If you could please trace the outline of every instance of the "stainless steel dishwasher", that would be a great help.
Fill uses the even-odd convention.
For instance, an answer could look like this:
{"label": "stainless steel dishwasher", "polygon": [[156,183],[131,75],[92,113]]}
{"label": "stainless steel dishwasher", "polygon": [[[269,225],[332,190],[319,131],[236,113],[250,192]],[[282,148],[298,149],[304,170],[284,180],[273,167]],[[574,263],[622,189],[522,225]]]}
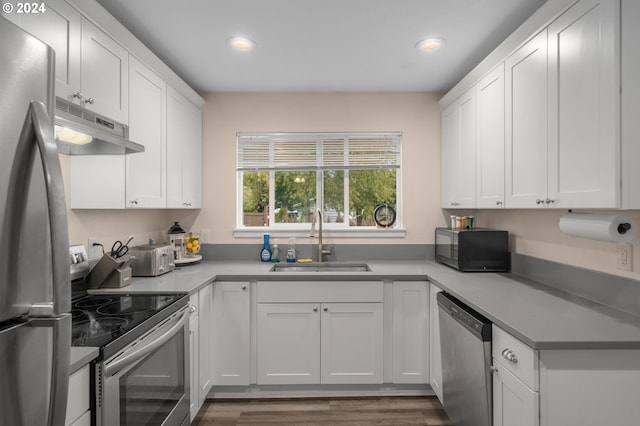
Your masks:
{"label": "stainless steel dishwasher", "polygon": [[438,292],[437,297],[439,311],[442,371],[443,405],[448,416],[455,426],[492,426],[492,388],[491,365],[491,322],[446,292]]}

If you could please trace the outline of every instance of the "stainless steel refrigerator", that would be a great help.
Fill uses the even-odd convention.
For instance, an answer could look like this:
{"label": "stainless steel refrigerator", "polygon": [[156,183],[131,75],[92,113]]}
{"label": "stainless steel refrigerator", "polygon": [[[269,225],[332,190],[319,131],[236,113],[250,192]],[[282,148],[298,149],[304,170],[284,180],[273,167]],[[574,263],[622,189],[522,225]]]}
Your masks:
{"label": "stainless steel refrigerator", "polygon": [[68,234],[63,181],[53,132],[54,96],[54,53],[52,49],[0,16],[0,230],[1,240],[0,255],[0,425],[64,425],[67,401],[71,331]]}

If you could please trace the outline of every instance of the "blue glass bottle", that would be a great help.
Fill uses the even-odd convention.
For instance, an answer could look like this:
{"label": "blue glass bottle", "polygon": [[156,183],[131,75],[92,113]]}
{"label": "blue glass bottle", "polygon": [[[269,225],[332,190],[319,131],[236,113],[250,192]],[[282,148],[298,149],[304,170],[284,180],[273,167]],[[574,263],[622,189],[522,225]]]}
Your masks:
{"label": "blue glass bottle", "polygon": [[266,233],[264,234],[263,235],[263,246],[260,253],[260,257],[262,262],[270,262],[271,260],[272,253],[269,242],[270,234]]}

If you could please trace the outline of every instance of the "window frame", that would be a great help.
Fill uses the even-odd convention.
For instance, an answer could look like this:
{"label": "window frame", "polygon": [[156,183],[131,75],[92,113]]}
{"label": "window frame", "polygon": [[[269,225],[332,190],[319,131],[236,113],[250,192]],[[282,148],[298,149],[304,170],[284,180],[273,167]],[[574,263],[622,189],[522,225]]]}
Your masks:
{"label": "window frame", "polygon": [[[350,213],[349,170],[384,169],[396,169],[396,202],[397,218],[393,227],[383,228],[375,226],[351,226],[348,221],[341,223],[323,222],[323,234],[330,237],[405,237],[406,231],[402,226],[403,209],[402,204],[401,141],[402,132],[352,132],[274,133],[237,133],[236,147],[237,161],[236,182],[237,186],[236,219],[236,226],[233,231],[234,237],[255,237],[267,232],[276,237],[310,237],[311,222],[297,223],[276,223],[275,218],[275,176],[278,171],[316,171],[316,205],[324,205],[324,171],[329,170],[344,170],[344,210],[348,218]],[[297,138],[302,138],[306,141],[314,140],[318,166],[306,166],[306,168],[281,168],[274,166],[262,168],[241,168],[241,154],[240,141],[242,137],[267,139],[269,144],[270,162],[273,158],[273,141],[289,138],[293,141]],[[244,210],[243,201],[245,172],[268,172],[269,190],[269,226],[244,226]],[[394,161],[390,167],[380,164],[364,167],[349,165],[351,158],[349,151],[350,141],[360,138],[391,138],[393,142],[392,149],[396,150]],[[324,164],[323,149],[326,141],[344,139],[344,162],[342,167],[333,167]],[[374,157],[372,164],[378,159]]]}

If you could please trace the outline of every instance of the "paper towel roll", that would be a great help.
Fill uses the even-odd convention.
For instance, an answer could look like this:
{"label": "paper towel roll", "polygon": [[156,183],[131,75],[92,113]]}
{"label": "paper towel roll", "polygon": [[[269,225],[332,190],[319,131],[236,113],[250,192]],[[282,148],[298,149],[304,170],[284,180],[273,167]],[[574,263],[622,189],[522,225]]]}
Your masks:
{"label": "paper towel roll", "polygon": [[611,214],[571,213],[568,213],[560,218],[559,226],[561,231],[566,234],[574,237],[583,238],[616,243],[629,243],[635,238],[637,226],[633,220],[628,216]]}

